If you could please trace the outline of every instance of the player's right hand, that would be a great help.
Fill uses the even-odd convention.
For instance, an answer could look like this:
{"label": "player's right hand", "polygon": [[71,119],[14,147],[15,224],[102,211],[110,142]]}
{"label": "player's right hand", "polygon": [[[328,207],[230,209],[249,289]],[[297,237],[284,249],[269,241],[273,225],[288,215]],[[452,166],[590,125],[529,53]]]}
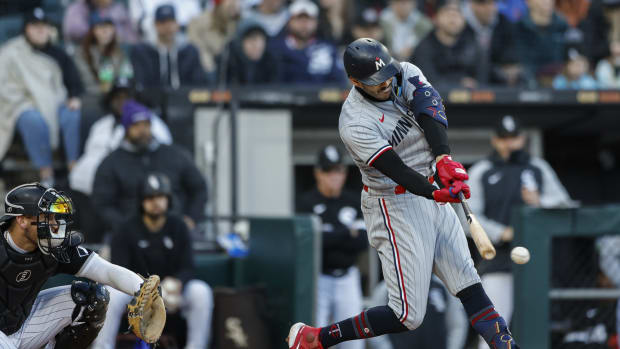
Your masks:
{"label": "player's right hand", "polygon": [[441,182],[444,186],[448,186],[455,181],[464,181],[469,179],[468,175],[462,164],[456,161],[452,160],[451,156],[448,155],[441,158],[436,164],[437,173]]}
{"label": "player's right hand", "polygon": [[454,181],[451,186],[436,190],[433,193],[433,198],[436,202],[445,203],[449,202],[452,203],[459,203],[461,202],[458,196],[459,192],[463,192],[466,199],[470,198],[470,189],[468,185],[461,181]]}

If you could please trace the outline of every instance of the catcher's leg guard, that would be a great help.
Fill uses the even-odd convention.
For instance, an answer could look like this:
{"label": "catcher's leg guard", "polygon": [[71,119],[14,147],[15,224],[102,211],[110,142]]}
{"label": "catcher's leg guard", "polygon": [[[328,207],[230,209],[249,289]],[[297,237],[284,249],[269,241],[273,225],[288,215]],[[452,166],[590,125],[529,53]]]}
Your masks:
{"label": "catcher's leg guard", "polygon": [[71,289],[71,296],[76,305],[72,315],[73,321],[71,325],[64,328],[56,337],[56,343],[55,348],[80,349],[88,347],[97,336],[104,322],[108,304],[110,299],[108,290],[101,285],[95,282],[73,281]]}

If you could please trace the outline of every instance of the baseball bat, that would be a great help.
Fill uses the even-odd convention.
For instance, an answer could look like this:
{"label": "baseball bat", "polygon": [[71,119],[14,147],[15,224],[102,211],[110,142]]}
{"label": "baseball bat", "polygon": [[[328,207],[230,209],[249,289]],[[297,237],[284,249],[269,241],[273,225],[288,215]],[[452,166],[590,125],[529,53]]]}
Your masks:
{"label": "baseball bat", "polygon": [[493,259],[496,255],[496,251],[494,247],[490,241],[487,234],[471,210],[467,202],[467,200],[461,191],[458,195],[461,202],[462,207],[470,227],[470,231],[471,235],[480,254],[484,259],[489,260]]}

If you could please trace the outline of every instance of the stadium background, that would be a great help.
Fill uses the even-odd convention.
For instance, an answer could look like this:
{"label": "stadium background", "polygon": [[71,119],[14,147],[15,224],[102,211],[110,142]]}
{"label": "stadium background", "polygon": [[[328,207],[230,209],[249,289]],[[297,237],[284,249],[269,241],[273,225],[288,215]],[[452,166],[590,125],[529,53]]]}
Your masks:
{"label": "stadium background", "polygon": [[[303,259],[295,251],[305,244],[317,244],[315,239],[305,240],[300,234],[312,230],[311,221],[293,217],[295,195],[313,187],[312,173],[317,149],[329,143],[341,144],[336,129],[340,106],[348,90],[347,86],[298,86],[270,85],[221,88],[195,86],[176,89],[146,88],[142,91],[143,100],[169,124],[175,142],[189,149],[208,182],[210,193],[204,241],[196,242],[196,248],[208,267],[201,269],[201,277],[217,280],[223,286],[242,288],[250,284],[267,284],[272,316],[267,322],[271,332],[280,335],[282,327],[294,320],[291,315],[311,317],[312,304],[301,302],[282,289],[311,291],[312,284],[303,285],[294,277],[295,272],[316,273],[317,250]],[[600,236],[620,233],[620,183],[619,179],[620,133],[620,90],[554,90],[546,87],[516,88],[494,86],[472,89],[455,86],[440,86],[450,121],[449,137],[454,157],[468,166],[487,155],[491,149],[488,141],[497,120],[507,114],[519,117],[528,133],[530,152],[545,158],[553,167],[572,198],[581,203],[581,208],[549,212],[530,210],[514,213],[518,228],[516,243],[521,242],[532,251],[532,263],[517,269],[515,284],[515,332],[527,348],[612,348],[617,335],[608,333],[604,346],[562,344],[564,335],[571,330],[590,331],[599,324],[615,323],[615,304],[620,293],[613,285],[602,283],[596,241]],[[56,23],[61,23],[64,9],[71,1],[45,0],[24,5],[22,1],[2,0],[0,10],[0,35],[3,41],[20,33],[22,13],[33,4],[43,6]],[[250,222],[250,253],[246,262],[228,257],[215,242],[217,234],[233,230],[233,224],[240,221]],[[16,136],[10,152],[2,161],[1,175],[6,187],[37,178]],[[84,95],[81,130],[86,135],[91,124],[101,115],[99,96]],[[373,256],[365,256],[371,265],[365,269],[364,286],[366,296],[379,275],[372,270]],[[361,186],[359,172],[350,164],[348,187],[357,191]],[[274,255],[289,259],[294,268],[285,270],[271,259]],[[273,278],[269,271],[280,271],[287,277]],[[272,240],[290,242],[290,245],[269,245]],[[602,311],[590,313],[594,303]],[[274,300],[274,293],[287,302]],[[66,171],[58,164],[56,172]],[[261,261],[260,267],[250,261]]]}

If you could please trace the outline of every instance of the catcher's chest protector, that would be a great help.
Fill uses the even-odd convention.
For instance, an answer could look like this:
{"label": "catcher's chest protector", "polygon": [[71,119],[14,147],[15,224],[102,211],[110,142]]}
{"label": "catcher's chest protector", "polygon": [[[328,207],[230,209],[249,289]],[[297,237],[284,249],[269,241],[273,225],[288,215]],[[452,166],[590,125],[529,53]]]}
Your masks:
{"label": "catcher's chest protector", "polygon": [[29,314],[36,298],[43,285],[54,273],[57,267],[57,261],[52,257],[41,254],[38,250],[32,253],[25,254],[21,254],[11,250],[8,246],[4,237],[0,235],[0,331],[9,336],[19,330]]}

